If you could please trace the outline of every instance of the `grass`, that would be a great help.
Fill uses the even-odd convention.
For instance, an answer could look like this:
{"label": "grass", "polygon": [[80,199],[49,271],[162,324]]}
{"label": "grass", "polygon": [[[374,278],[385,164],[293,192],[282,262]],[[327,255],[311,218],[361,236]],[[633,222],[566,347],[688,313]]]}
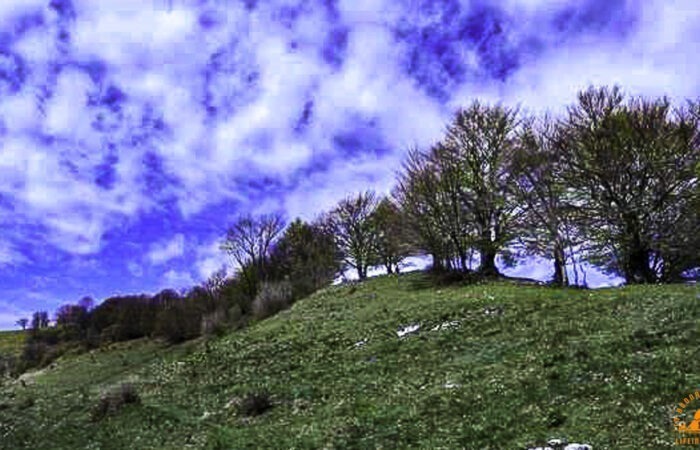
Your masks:
{"label": "grass", "polygon": [[25,336],[25,332],[21,331],[0,331],[0,355],[11,356],[18,356],[21,354]]}
{"label": "grass", "polygon": [[[325,289],[272,318],[214,340],[169,347],[150,341],[133,341],[104,350],[60,359],[55,367],[30,377],[26,387],[14,382],[1,387],[0,430],[0,448],[168,448],[423,448],[516,449],[554,437],[592,444],[595,449],[673,448],[672,406],[700,386],[700,305],[697,288],[686,286],[639,286],[591,291],[515,285],[507,283],[431,288],[422,273],[372,279],[356,288],[336,286]],[[133,383],[141,400],[96,423],[89,416],[103,393],[122,383]],[[399,338],[396,330],[419,323],[418,331]],[[252,398],[261,403],[254,414],[245,413]]]}

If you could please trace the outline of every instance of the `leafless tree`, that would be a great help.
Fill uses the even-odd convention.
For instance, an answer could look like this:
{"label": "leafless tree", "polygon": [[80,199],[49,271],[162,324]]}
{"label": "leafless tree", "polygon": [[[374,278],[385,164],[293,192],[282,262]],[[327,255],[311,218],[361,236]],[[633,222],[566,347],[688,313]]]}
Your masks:
{"label": "leafless tree", "polygon": [[265,279],[266,263],[273,244],[284,229],[284,221],[280,215],[272,214],[258,216],[246,215],[240,217],[229,227],[226,238],[220,247],[231,256],[238,266],[239,271],[252,289],[257,287],[258,280]]}
{"label": "leafless tree", "polygon": [[378,204],[377,195],[372,191],[367,191],[356,196],[344,199],[328,214],[324,221],[326,229],[334,235],[337,244],[343,253],[345,263],[356,270],[360,280],[366,279],[368,267],[377,262],[378,232],[371,218]]}

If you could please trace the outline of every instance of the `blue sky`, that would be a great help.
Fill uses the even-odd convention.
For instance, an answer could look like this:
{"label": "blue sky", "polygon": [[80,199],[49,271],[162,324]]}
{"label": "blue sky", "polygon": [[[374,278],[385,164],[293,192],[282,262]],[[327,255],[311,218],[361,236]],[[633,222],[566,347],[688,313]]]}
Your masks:
{"label": "blue sky", "polygon": [[[203,280],[226,261],[217,246],[230,220],[240,212],[278,212],[310,219],[348,194],[369,188],[387,192],[408,146],[425,146],[439,138],[453,110],[476,99],[522,107],[524,111],[561,113],[588,84],[620,84],[629,94],[667,96],[676,101],[700,95],[700,4],[695,0],[575,0],[430,1],[412,0],[237,0],[2,0],[0,12],[0,329],[12,327],[16,319],[40,308],[53,312],[58,305],[90,295],[99,300],[117,293],[154,292],[165,287],[182,288]],[[517,274],[546,275],[549,267],[532,263],[519,268]],[[599,284],[606,280],[595,273],[588,280]]]}

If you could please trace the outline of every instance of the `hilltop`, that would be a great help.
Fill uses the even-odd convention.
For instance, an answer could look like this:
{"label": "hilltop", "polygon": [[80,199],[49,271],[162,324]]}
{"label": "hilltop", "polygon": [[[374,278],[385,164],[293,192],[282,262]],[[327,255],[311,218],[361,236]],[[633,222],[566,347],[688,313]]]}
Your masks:
{"label": "hilltop", "polygon": [[21,353],[25,335],[25,333],[21,331],[0,331],[0,355],[11,356],[17,356]]}
{"label": "hilltop", "polygon": [[[200,339],[173,347],[151,340],[136,340],[78,355],[65,355],[43,371],[22,375],[22,381],[5,380],[0,388],[0,448],[465,448],[516,449],[543,442],[552,437],[591,444],[594,449],[672,448],[672,406],[690,392],[700,388],[700,361],[697,350],[700,339],[698,288],[684,285],[653,285],[594,290],[564,289],[502,282],[434,287],[423,273],[379,277],[362,283],[327,287],[271,318],[209,340]],[[139,400],[96,416],[95,412],[104,391],[130,382]]]}

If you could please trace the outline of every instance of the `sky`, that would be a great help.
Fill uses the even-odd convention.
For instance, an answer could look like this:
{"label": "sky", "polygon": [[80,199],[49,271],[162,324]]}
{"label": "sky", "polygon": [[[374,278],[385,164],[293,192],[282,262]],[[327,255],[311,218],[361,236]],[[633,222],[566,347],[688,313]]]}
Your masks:
{"label": "sky", "polygon": [[[41,308],[53,312],[60,305],[90,295],[98,301],[112,295],[192,287],[227,262],[218,244],[236,214],[277,212],[310,220],[345,196],[367,189],[388,193],[408,147],[423,148],[440,139],[453,112],[475,100],[520,107],[526,113],[562,114],[578,92],[592,84],[619,85],[630,95],[667,96],[677,103],[700,96],[700,4],[695,0],[503,0],[499,1],[343,0],[1,0],[0,5],[0,329],[14,327],[15,320]],[[548,278],[548,263],[532,260],[508,273]],[[587,280],[594,286],[618,282],[591,270]]]}

